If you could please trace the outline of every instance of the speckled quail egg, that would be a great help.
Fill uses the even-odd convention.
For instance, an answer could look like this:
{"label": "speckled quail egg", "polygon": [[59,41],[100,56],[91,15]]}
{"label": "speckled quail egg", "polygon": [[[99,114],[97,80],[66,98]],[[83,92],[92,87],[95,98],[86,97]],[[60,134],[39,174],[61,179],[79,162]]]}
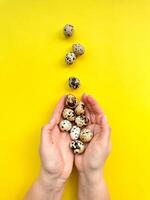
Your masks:
{"label": "speckled quail egg", "polygon": [[72,49],[72,50],[75,54],[77,56],[84,54],[85,50],[84,47],[80,44],[73,44]]}
{"label": "speckled quail egg", "polygon": [[70,121],[74,121],[76,116],[75,117],[75,113],[72,109],[68,108],[66,108],[64,109],[62,114],[64,119],[66,119]]}
{"label": "speckled quail egg", "polygon": [[74,96],[70,94],[69,93],[66,97],[65,101],[65,105],[70,108],[73,109],[77,106],[77,98]]}
{"label": "speckled quail egg", "polygon": [[78,127],[82,127],[87,125],[89,121],[89,119],[84,115],[79,115],[81,116],[77,116],[75,120],[75,122]]}
{"label": "speckled quail egg", "polygon": [[70,77],[68,83],[69,81],[69,84],[70,88],[75,89],[79,88],[80,86],[80,80],[78,78],[74,77]]}
{"label": "speckled quail egg", "polygon": [[64,27],[64,35],[68,37],[72,36],[72,35],[74,31],[74,26],[70,24],[66,24]]}
{"label": "speckled quail egg", "polygon": [[74,140],[76,141],[71,141],[70,146],[71,149],[73,150],[74,154],[80,154],[84,152],[85,148],[84,143],[79,140]]}
{"label": "speckled quail egg", "polygon": [[70,52],[66,54],[65,58],[65,62],[69,65],[73,64],[76,60],[76,55],[72,52]]}
{"label": "speckled quail egg", "polygon": [[74,125],[71,129],[70,132],[70,136],[72,140],[77,140],[79,138],[80,134],[80,128]]}
{"label": "speckled quail egg", "polygon": [[93,135],[93,132],[91,130],[84,128],[86,129],[83,129],[80,133],[80,140],[83,142],[88,142],[92,139]]}
{"label": "speckled quail egg", "polygon": [[70,121],[66,120],[62,120],[59,125],[61,131],[69,131],[72,127],[72,125]]}
{"label": "speckled quail egg", "polygon": [[78,115],[84,114],[85,112],[85,105],[82,101],[80,102],[79,103],[76,107],[75,109],[75,113]]}

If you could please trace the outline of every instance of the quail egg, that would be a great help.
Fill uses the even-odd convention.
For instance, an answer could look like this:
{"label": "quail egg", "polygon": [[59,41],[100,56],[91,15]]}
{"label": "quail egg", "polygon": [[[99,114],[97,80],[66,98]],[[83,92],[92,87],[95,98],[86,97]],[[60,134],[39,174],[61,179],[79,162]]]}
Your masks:
{"label": "quail egg", "polygon": [[77,56],[84,54],[85,50],[84,47],[80,44],[73,44],[72,49],[72,50],[75,54]]}
{"label": "quail egg", "polygon": [[64,119],[66,119],[70,121],[74,121],[75,119],[75,113],[72,109],[68,108],[66,108],[63,110],[63,114],[62,114]]}
{"label": "quail egg", "polygon": [[80,102],[79,103],[76,107],[75,109],[75,113],[78,115],[84,114],[85,112],[85,105],[82,101]]}
{"label": "quail egg", "polygon": [[83,129],[80,133],[80,140],[83,142],[89,142],[93,137],[93,132],[91,130],[84,128],[86,129]]}
{"label": "quail egg", "polygon": [[70,132],[70,136],[72,140],[77,140],[79,138],[80,134],[80,128],[74,125],[71,129]]}
{"label": "quail egg", "polygon": [[74,140],[76,141],[71,141],[70,146],[71,149],[73,150],[74,154],[80,154],[84,152],[85,148],[84,143],[79,140]]}
{"label": "quail egg", "polygon": [[87,125],[89,121],[89,119],[84,115],[79,115],[81,116],[77,116],[75,120],[75,122],[78,127],[82,127]]}
{"label": "quail egg", "polygon": [[66,24],[64,27],[64,35],[68,37],[72,36],[72,35],[74,31],[74,26],[70,24]]}
{"label": "quail egg", "polygon": [[77,106],[77,98],[71,94],[68,94],[66,97],[65,101],[65,105],[70,108],[73,109]]}
{"label": "quail egg", "polygon": [[62,120],[59,125],[61,131],[69,131],[72,127],[72,125],[70,121],[66,120]]}
{"label": "quail egg", "polygon": [[65,58],[65,62],[69,65],[73,64],[74,63],[76,59],[76,55],[72,52],[70,52],[66,54]]}
{"label": "quail egg", "polygon": [[69,84],[70,88],[75,89],[79,88],[80,86],[80,80],[78,78],[74,77],[70,77],[69,80]]}

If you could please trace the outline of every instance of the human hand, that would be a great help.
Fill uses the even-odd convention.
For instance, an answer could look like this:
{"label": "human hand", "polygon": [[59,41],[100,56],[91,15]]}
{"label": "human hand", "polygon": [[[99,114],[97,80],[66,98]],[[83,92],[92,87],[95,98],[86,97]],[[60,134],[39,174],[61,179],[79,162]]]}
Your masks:
{"label": "human hand", "polygon": [[110,129],[105,116],[104,115],[98,104],[94,99],[93,97],[84,94],[82,97],[82,101],[85,103],[86,107],[86,114],[89,119],[89,124],[87,128],[88,128],[94,133],[94,137],[92,139],[88,145],[87,143],[87,147],[84,153],[79,155],[75,155],[75,164],[79,173],[83,174],[88,175],[95,173],[97,177],[97,174],[103,171],[103,166],[106,159],[111,149],[110,136]]}
{"label": "human hand", "polygon": [[40,155],[41,161],[41,171],[39,176],[30,189],[26,195],[24,199],[27,200],[42,200],[40,199],[49,200],[59,200],[61,199],[65,181],[69,176],[72,170],[73,163],[74,157],[71,151],[69,146],[70,140],[69,134],[64,132],[60,131],[59,127],[59,123],[61,119],[61,114],[64,107],[65,96],[63,96],[60,100],[53,114],[53,116],[48,124],[43,127],[41,133]]}
{"label": "human hand", "polygon": [[61,115],[64,108],[65,95],[60,100],[49,123],[42,128],[41,139],[40,151],[41,163],[41,178],[48,183],[53,181],[49,180],[50,179],[54,179],[53,183],[57,182],[57,184],[61,185],[65,184],[64,183],[71,173],[73,165],[74,156],[69,148],[70,138],[69,134],[64,132],[60,131],[59,127],[59,123],[61,119]]}
{"label": "human hand", "polygon": [[89,119],[89,124],[87,128],[89,128],[94,134],[94,136],[90,142],[87,146],[85,151],[84,153],[79,155],[75,154],[75,164],[77,169],[79,173],[78,197],[79,200],[95,200],[99,199],[104,200],[110,200],[109,193],[103,177],[103,169],[104,163],[109,154],[110,150],[111,150],[110,135],[110,129],[105,116],[104,115],[97,102],[91,96],[83,95],[81,100],[85,103],[86,107],[86,114]]}

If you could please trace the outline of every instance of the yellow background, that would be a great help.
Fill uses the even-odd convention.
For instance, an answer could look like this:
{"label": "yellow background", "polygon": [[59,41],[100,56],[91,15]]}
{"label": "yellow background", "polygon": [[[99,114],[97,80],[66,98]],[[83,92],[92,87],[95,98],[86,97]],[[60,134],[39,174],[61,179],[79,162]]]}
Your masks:
{"label": "yellow background", "polygon": [[[112,140],[113,148],[112,153],[106,164],[105,171],[105,175],[111,195],[112,200],[150,200],[149,188],[150,178],[149,142],[150,138],[149,118],[150,114],[150,2],[145,0],[102,0],[77,0],[73,1],[67,0],[48,0],[0,0],[0,112],[0,125],[1,134],[0,143],[0,200],[17,200],[21,199],[38,174],[40,165],[38,151],[40,133],[40,129],[48,120],[57,102],[61,95],[71,92],[67,85],[67,81],[68,77],[74,75],[80,78],[81,82],[81,88],[71,93],[80,97],[83,92],[93,95],[98,101],[108,116],[109,121],[112,128]],[[83,43],[86,49],[86,54],[78,59],[76,63],[70,67],[65,65],[64,60],[64,55],[69,51],[72,44],[77,42]],[[77,174],[75,169],[66,186],[63,199],[68,200],[73,200],[77,199]],[[65,23],[70,23],[74,25],[76,30],[74,36],[66,40],[61,32]]]}

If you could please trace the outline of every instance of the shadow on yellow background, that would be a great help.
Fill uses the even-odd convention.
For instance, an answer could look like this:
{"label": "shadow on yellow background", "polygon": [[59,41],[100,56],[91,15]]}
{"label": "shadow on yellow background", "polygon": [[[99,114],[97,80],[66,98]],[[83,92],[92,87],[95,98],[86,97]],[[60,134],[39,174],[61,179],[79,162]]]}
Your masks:
{"label": "shadow on yellow background", "polygon": [[[41,126],[48,122],[50,116],[60,96],[71,91],[67,87],[66,82],[69,76],[75,75],[79,77],[81,81],[81,89],[72,92],[79,97],[84,92],[91,94],[97,99],[108,116],[109,121],[112,128],[112,140],[113,148],[111,156],[107,162],[105,169],[105,174],[111,195],[111,200],[150,200],[149,188],[150,172],[149,148],[150,132],[149,124],[150,108],[150,11],[150,5],[149,1],[127,0],[102,1],[96,0],[71,1],[67,0],[59,1],[38,0],[34,1],[28,0],[0,0],[0,92],[1,96],[0,101],[0,122],[1,126],[0,153],[0,200],[17,200],[22,199],[24,194],[38,175],[40,162],[39,161],[38,150]],[[81,42],[86,48],[86,54],[76,62],[73,66],[69,67],[64,64],[64,56],[74,42]],[[77,199],[77,174],[75,169],[66,186],[63,199],[68,200],[73,200]],[[63,37],[62,30],[65,23],[70,23],[74,25],[76,30],[74,36],[68,40]]]}

